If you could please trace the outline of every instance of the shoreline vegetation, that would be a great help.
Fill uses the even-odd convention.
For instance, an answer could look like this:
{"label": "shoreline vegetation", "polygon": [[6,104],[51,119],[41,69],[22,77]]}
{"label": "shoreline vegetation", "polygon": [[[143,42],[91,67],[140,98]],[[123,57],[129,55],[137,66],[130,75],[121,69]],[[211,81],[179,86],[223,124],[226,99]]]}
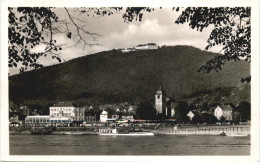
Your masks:
{"label": "shoreline vegetation", "polygon": [[[224,132],[226,135],[235,136],[246,136],[251,134],[250,127],[250,125],[215,125],[213,126],[202,125],[198,126],[165,126],[143,127],[132,127],[130,128],[141,129],[145,131],[149,131],[155,134],[156,135],[219,135]],[[112,130],[112,127],[57,127],[56,130],[51,133],[53,135],[98,135],[98,129],[107,128],[111,128]],[[31,133],[32,129],[42,129],[38,127],[33,128],[28,127],[22,128],[14,128],[14,127],[9,129],[9,134],[18,135],[31,135]]]}

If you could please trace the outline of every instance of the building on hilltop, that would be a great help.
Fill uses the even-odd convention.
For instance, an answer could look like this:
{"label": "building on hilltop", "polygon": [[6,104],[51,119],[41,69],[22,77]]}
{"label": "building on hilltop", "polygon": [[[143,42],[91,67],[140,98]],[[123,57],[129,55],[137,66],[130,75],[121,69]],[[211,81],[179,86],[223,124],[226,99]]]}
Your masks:
{"label": "building on hilltop", "polygon": [[158,49],[158,46],[154,43],[149,43],[147,44],[148,48],[149,49]]}
{"label": "building on hilltop", "polygon": [[124,53],[132,51],[135,51],[135,48],[127,48],[120,50]]}
{"label": "building on hilltop", "polygon": [[154,49],[158,49],[158,46],[154,43],[149,43],[147,44],[140,44],[135,47],[136,50],[143,50]]}
{"label": "building on hilltop", "polygon": [[158,113],[163,115],[166,116],[166,96],[165,92],[162,88],[161,86],[156,92],[155,97],[155,108],[157,112]]}

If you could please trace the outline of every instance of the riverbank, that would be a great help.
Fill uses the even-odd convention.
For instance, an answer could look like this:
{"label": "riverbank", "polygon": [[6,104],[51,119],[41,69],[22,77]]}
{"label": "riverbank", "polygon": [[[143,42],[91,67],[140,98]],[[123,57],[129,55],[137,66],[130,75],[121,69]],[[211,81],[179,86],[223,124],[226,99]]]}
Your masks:
{"label": "riverbank", "polygon": [[[142,129],[145,131],[149,131],[155,134],[156,135],[220,135],[221,133],[225,133],[225,135],[230,136],[246,136],[251,134],[250,127],[250,125],[235,125],[215,126],[204,125],[200,126],[168,126],[152,127],[154,128],[148,127],[130,127],[133,128],[138,129]],[[86,128],[76,127],[72,127],[62,128],[58,128],[50,134],[55,135],[98,135],[98,134],[97,130],[101,128],[109,128],[107,127]],[[9,133],[12,134],[19,135],[17,134],[26,135],[30,135],[31,133],[30,128],[25,128],[27,129],[13,129],[9,130]]]}
{"label": "riverbank", "polygon": [[219,135],[223,133],[228,136],[247,136],[251,134],[250,125],[233,125],[217,126],[213,126],[201,125],[203,126],[183,127],[176,127],[168,128],[170,127],[163,128],[163,127],[157,130],[152,130],[154,134],[161,135]]}

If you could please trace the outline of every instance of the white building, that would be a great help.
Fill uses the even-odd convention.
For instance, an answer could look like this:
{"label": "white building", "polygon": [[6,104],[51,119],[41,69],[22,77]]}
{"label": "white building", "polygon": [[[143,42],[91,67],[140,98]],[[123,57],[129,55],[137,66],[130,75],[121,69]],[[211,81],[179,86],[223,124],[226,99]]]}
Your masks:
{"label": "white building", "polygon": [[223,113],[222,109],[218,106],[217,106],[214,111],[214,115],[219,121],[223,115]]}
{"label": "white building", "polygon": [[161,114],[166,115],[166,95],[163,89],[160,87],[157,91],[155,95],[155,107],[157,111],[157,113]]}
{"label": "white building", "polygon": [[158,46],[154,43],[149,43],[147,44],[148,48],[149,49],[158,49]]}
{"label": "white building", "polygon": [[126,48],[121,51],[124,53],[132,51],[135,51],[135,48]]}
{"label": "white building", "polygon": [[50,120],[55,121],[60,121],[65,120],[63,121],[79,122],[83,122],[85,119],[85,108],[80,107],[76,107],[73,103],[70,103],[62,102],[50,107]]}
{"label": "white building", "polygon": [[144,44],[140,44],[136,46],[135,49],[138,50],[147,50],[148,49],[148,45]]}
{"label": "white building", "polygon": [[233,108],[229,105],[224,105],[222,108],[223,114],[223,118],[224,116],[225,120],[231,121],[232,120],[232,116]]}
{"label": "white building", "polygon": [[190,120],[192,120],[194,116],[194,113],[192,111],[188,111],[190,112],[186,115],[188,116]]}
{"label": "white building", "polygon": [[100,122],[104,122],[103,123],[107,122],[108,116],[108,112],[103,110],[101,114],[100,115]]}
{"label": "white building", "polygon": [[158,49],[158,46],[154,43],[149,43],[147,44],[140,44],[135,47],[136,50],[143,50],[154,49]]}

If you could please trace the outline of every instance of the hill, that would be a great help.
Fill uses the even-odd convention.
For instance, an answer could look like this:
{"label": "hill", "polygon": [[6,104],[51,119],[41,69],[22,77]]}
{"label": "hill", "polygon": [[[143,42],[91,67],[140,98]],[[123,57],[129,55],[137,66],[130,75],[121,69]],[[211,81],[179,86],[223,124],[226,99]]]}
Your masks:
{"label": "hill", "polygon": [[[210,96],[223,95],[230,95],[239,84],[241,78],[250,74],[250,64],[244,61],[230,62],[225,65],[221,71],[204,74],[196,72],[200,66],[204,64],[216,54],[208,52],[189,46],[174,46],[172,47],[167,47],[156,50],[136,51],[125,53],[121,53],[114,50],[102,52],[74,59],[57,65],[51,66],[17,75],[9,77],[9,84],[10,100],[17,104],[24,104],[47,105],[62,100],[71,101],[82,105],[87,104],[96,105],[108,103],[130,102],[131,103],[146,100],[153,101],[155,92],[158,88],[160,84],[164,89],[168,98],[173,98],[177,100],[186,100],[194,103],[196,97],[207,94],[207,97],[201,97],[201,100],[207,100],[207,98],[211,98],[211,102],[219,102]],[[249,90],[245,90],[249,95],[248,99],[238,97],[237,101],[250,99],[250,86],[246,86]]]}

